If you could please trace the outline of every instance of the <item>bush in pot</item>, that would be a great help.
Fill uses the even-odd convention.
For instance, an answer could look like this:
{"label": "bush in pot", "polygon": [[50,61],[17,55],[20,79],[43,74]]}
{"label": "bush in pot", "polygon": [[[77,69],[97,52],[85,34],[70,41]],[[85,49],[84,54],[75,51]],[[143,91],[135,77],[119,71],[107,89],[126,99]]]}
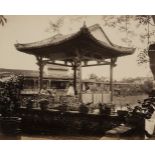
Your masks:
{"label": "bush in pot", "polygon": [[39,100],[38,103],[40,104],[40,108],[42,111],[46,111],[48,109],[49,101],[45,98],[43,98]]}
{"label": "bush in pot", "polygon": [[83,103],[80,103],[79,108],[79,112],[82,114],[87,114],[89,110],[87,106]]}

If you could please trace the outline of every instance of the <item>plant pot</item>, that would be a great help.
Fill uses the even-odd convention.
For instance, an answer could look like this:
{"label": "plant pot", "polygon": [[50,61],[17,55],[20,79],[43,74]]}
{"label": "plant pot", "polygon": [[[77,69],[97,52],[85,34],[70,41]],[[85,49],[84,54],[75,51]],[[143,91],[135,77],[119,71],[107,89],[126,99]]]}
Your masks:
{"label": "plant pot", "polygon": [[20,135],[21,131],[20,126],[21,122],[21,118],[17,117],[0,117],[0,139],[4,139],[15,140],[22,139],[19,137],[21,137]]}
{"label": "plant pot", "polygon": [[80,106],[79,109],[80,114],[88,114],[89,109],[85,106]]}
{"label": "plant pot", "polygon": [[66,103],[62,103],[59,107],[59,110],[63,113],[65,113],[67,110],[67,104]]}
{"label": "plant pot", "polygon": [[49,104],[48,100],[44,99],[42,99],[39,101],[40,107],[40,108],[43,112],[44,111],[48,110],[48,106]]}
{"label": "plant pot", "polygon": [[128,111],[126,110],[117,110],[117,112],[118,116],[123,117],[127,116],[128,115]]}
{"label": "plant pot", "polygon": [[48,104],[41,104],[40,107],[41,110],[44,111],[48,110]]}
{"label": "plant pot", "polygon": [[103,114],[109,116],[111,113],[111,107],[106,107],[103,112]]}

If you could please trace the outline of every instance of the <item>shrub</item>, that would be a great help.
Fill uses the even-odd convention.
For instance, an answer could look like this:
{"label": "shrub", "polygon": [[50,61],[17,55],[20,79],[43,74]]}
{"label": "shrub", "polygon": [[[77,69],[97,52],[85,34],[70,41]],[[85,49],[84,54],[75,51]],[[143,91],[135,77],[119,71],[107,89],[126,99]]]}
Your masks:
{"label": "shrub", "polygon": [[1,78],[0,81],[0,113],[4,116],[8,116],[15,115],[15,112],[16,114],[18,107],[19,109],[20,103],[19,98],[21,89],[23,88],[23,76],[11,75],[9,75],[9,76]]}

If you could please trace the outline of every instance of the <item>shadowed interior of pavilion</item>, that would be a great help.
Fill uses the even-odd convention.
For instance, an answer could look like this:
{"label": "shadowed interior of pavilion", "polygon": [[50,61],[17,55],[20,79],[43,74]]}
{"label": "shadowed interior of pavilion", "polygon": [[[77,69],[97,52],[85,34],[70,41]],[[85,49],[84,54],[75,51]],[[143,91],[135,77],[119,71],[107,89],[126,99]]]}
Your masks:
{"label": "shadowed interior of pavilion", "polygon": [[[14,45],[18,51],[33,55],[36,57],[39,68],[39,89],[41,90],[43,86],[43,69],[45,64],[51,64],[69,67],[73,68],[74,74],[74,81],[73,83],[75,96],[81,104],[82,100],[81,85],[81,81],[82,77],[81,72],[82,67],[86,67],[106,65],[110,65],[110,89],[111,95],[110,99],[111,105],[113,102],[113,69],[116,65],[116,62],[118,57],[130,55],[134,53],[135,48],[129,48],[120,46],[113,44],[103,30],[98,24],[88,27],[84,24],[80,29],[80,30],[74,33],[67,35],[57,34],[50,38],[41,41],[30,43],[24,44],[18,43]],[[46,129],[52,128],[57,129],[50,124],[54,123],[60,130],[64,130],[73,127],[73,129],[81,128],[88,131],[94,131],[95,133],[100,130],[104,131],[113,127],[117,126],[121,123],[120,118],[111,116],[106,116],[104,120],[102,116],[89,114],[85,115],[81,115],[76,113],[63,113],[55,112],[50,115],[50,110],[43,114],[38,111],[33,110],[28,113],[32,113],[31,114],[31,120],[33,120],[35,114],[39,116],[43,115],[43,117],[48,117],[48,125],[43,122],[42,127],[43,129],[46,125]],[[59,123],[55,123],[51,117],[60,117]],[[24,128],[35,122],[32,121],[27,121],[24,126]],[[27,113],[21,108],[21,113],[26,115]],[[80,122],[79,126],[74,122]],[[94,125],[95,130],[90,129]]]}

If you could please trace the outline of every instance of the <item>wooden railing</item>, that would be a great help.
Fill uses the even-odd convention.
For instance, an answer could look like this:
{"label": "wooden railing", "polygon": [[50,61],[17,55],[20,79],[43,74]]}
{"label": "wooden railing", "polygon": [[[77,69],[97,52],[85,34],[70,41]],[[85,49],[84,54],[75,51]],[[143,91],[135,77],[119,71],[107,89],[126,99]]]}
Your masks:
{"label": "wooden railing", "polygon": [[[110,103],[110,93],[104,92],[83,92],[82,95],[82,101],[85,103],[95,103],[93,104],[100,103]],[[61,99],[64,98],[67,100],[67,96],[65,96],[66,94],[66,90],[62,89],[58,89],[60,90],[56,90],[55,97],[58,102],[59,98]],[[21,93],[21,94],[26,95],[37,95],[39,91],[38,89],[24,89]],[[70,99],[74,97],[68,97]]]}

